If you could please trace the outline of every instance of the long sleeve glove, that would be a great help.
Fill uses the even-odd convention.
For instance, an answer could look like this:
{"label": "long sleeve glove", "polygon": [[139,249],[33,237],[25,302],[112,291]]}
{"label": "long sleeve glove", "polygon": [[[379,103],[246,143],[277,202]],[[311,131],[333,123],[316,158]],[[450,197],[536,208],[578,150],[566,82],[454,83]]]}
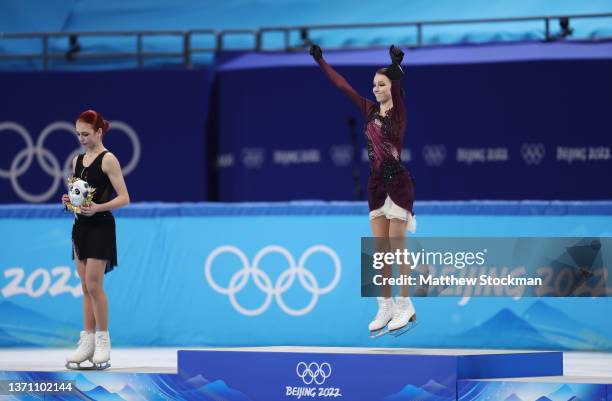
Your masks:
{"label": "long sleeve glove", "polygon": [[317,63],[322,57],[322,51],[320,47],[318,45],[314,44],[310,46],[309,54],[314,58],[314,59]]}
{"label": "long sleeve glove", "polygon": [[392,45],[389,50],[391,61],[391,65],[388,66],[386,72],[387,77],[392,81],[399,80],[403,77],[404,73],[400,65],[403,59],[404,55],[403,51],[397,47]]}
{"label": "long sleeve glove", "polygon": [[396,64],[400,65],[402,63],[404,55],[403,51],[399,48],[394,46],[395,45],[391,45],[389,52],[392,64]]}

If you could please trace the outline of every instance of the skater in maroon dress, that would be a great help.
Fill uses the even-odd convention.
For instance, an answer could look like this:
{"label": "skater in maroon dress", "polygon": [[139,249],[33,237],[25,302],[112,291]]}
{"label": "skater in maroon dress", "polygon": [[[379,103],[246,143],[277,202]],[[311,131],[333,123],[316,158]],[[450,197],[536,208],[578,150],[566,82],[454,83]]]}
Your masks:
{"label": "skater in maroon dress", "polygon": [[[406,231],[416,232],[416,221],[413,212],[414,188],[412,177],[403,164],[401,158],[406,120],[406,114],[401,81],[403,74],[401,64],[404,54],[399,48],[391,45],[390,52],[391,64],[387,67],[377,70],[373,79],[373,92],[376,102],[370,100],[357,93],[344,78],[329,65],[323,57],[321,47],[312,44],[310,53],[332,83],[350,99],[359,110],[365,121],[365,132],[370,163],[370,174],[368,182],[368,201],[372,234],[374,238],[386,239],[389,244],[396,242],[396,247],[405,246]],[[386,327],[390,331],[400,330],[416,319],[415,310],[409,297],[407,287],[402,287],[400,296],[393,303],[390,287],[385,287],[378,299],[378,313],[369,326],[371,332],[378,332]],[[400,269],[400,274],[408,274],[409,268],[405,266]]]}

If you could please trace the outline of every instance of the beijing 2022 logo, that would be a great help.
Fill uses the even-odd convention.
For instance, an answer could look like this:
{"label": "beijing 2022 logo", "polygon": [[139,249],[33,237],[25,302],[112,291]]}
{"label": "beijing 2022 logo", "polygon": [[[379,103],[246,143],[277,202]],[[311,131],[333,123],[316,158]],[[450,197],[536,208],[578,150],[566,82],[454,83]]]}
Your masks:
{"label": "beijing 2022 logo", "polygon": [[[25,147],[15,154],[8,169],[0,168],[0,178],[9,179],[15,193],[24,201],[36,203],[50,200],[56,193],[61,185],[71,173],[71,163],[75,156],[83,152],[80,146],[71,152],[62,165],[54,153],[44,146],[47,138],[56,131],[66,131],[76,139],[74,123],[64,121],[56,121],[45,127],[34,144],[34,140],[26,128],[16,122],[6,121],[0,123],[0,133],[11,131],[17,133],[25,143]],[[32,193],[23,188],[19,181],[20,177],[32,167],[34,155],[43,172],[52,177],[51,185],[44,191],[37,193]],[[119,121],[110,121],[110,130],[124,133],[130,139],[133,151],[132,157],[122,170],[123,174],[127,175],[135,169],[140,159],[141,145],[137,133],[126,123]]]}
{"label": "beijing 2022 logo", "polygon": [[[277,245],[269,245],[257,252],[251,263],[242,250],[232,245],[224,245],[213,250],[207,257],[204,268],[205,278],[212,289],[221,294],[227,295],[234,309],[247,316],[258,316],[267,310],[274,299],[280,308],[289,315],[296,316],[305,315],[314,309],[319,297],[332,291],[337,285],[341,276],[341,262],[335,251],[324,245],[313,245],[303,252],[296,263],[294,256],[284,247]],[[221,254],[232,254],[237,256],[240,269],[232,275],[227,286],[222,288],[213,277],[212,268],[215,261]],[[316,254],[323,254],[330,258],[334,269],[334,276],[326,286],[321,287],[315,274],[307,268],[309,258]],[[236,296],[247,284],[251,276],[257,289],[265,294],[265,299],[261,305],[253,309],[248,309],[240,304]],[[286,260],[288,267],[278,277],[274,283],[268,274],[260,268],[261,260],[268,254],[278,254]],[[294,309],[285,303],[283,296],[296,282],[296,277],[299,285],[310,294],[310,299],[306,306],[300,309]]]}
{"label": "beijing 2022 logo", "polygon": [[301,361],[297,363],[295,370],[297,375],[305,386],[285,386],[285,396],[298,399],[305,398],[335,398],[342,397],[340,388],[332,387],[312,387],[322,385],[331,377],[332,371],[332,367],[330,363],[326,362],[307,362]]}

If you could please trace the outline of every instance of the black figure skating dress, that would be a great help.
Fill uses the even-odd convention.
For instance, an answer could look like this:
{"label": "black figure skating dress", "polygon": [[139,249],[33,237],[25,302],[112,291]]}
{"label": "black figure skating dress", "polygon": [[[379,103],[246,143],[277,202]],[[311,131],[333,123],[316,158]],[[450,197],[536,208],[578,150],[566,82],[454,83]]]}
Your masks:
{"label": "black figure skating dress", "polygon": [[[107,261],[105,273],[111,272],[117,264],[116,238],[114,217],[110,211],[98,212],[92,216],[86,216],[76,213],[72,231],[73,259],[75,255],[80,260],[91,258],[99,259]],[[102,160],[107,151],[102,151],[89,166],[85,167],[83,163],[84,154],[79,155],[76,162],[74,176],[88,182],[89,186],[95,188],[93,202],[99,204],[108,202],[113,188],[108,176],[102,170]]]}

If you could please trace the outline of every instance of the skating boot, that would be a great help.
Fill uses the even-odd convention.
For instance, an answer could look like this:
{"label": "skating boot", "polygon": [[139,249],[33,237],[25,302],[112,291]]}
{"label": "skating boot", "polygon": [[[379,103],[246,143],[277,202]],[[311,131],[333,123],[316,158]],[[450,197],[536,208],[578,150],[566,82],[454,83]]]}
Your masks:
{"label": "skating boot", "polygon": [[375,338],[383,335],[388,332],[387,325],[392,319],[394,315],[394,307],[393,303],[392,298],[377,297],[378,307],[378,311],[373,321],[369,323],[370,337]]}
{"label": "skating boot", "polygon": [[96,370],[102,370],[110,367],[110,357],[111,345],[109,333],[108,331],[100,331],[95,333],[95,351],[93,355],[93,363]]}
{"label": "skating boot", "polygon": [[389,333],[397,337],[407,332],[416,326],[416,313],[413,305],[409,297],[397,297],[396,299],[395,308],[392,320],[388,324]]}
{"label": "skating boot", "polygon": [[66,368],[76,370],[82,370],[93,369],[93,366],[86,367],[82,367],[81,363],[88,360],[88,361],[93,363],[92,361],[94,353],[95,345],[94,333],[89,333],[85,331],[81,331],[77,349],[66,358]]}

